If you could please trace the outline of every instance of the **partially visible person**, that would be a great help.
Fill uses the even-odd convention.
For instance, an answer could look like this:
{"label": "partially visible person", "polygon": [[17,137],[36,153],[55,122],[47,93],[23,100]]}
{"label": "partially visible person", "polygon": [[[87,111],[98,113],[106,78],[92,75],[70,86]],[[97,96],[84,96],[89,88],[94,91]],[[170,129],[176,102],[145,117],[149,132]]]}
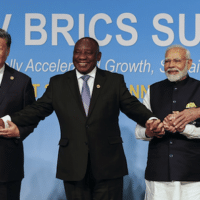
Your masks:
{"label": "partially visible person", "polygon": [[189,77],[188,72],[192,64],[192,60],[190,57],[190,52],[180,45],[174,45],[167,48],[165,56],[165,63],[164,67],[167,78],[150,86],[150,89],[148,90],[143,102],[163,123],[165,130],[165,135],[158,136],[151,132],[149,128],[144,128],[139,125],[136,126],[136,138],[149,141],[148,159],[145,173],[146,191],[145,200],[167,200],[189,200],[200,199],[200,175],[199,171],[200,161],[200,117],[199,113],[200,101],[200,81]]}
{"label": "partially visible person", "polygon": [[[35,101],[34,90],[32,85],[31,80],[28,76],[8,66],[5,62],[10,52],[11,40],[11,36],[7,32],[0,28],[0,117],[14,113],[21,110],[27,105],[31,104]],[[0,137],[0,200],[20,200],[20,194],[21,182],[24,176],[24,157],[22,140],[29,134],[32,132],[35,126],[19,127],[18,128],[14,127],[12,122],[8,122],[6,126],[8,129],[8,133],[11,133],[13,131],[17,131],[23,136],[14,138],[4,137]],[[10,124],[12,128],[8,128]]]}

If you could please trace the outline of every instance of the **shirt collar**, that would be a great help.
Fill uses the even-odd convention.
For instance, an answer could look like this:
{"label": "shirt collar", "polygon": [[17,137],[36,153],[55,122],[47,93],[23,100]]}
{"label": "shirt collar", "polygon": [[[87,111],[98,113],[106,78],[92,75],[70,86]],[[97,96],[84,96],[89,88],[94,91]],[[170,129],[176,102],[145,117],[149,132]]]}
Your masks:
{"label": "shirt collar", "polygon": [[5,63],[1,69],[0,67],[0,74],[2,74],[4,72],[5,68]]}
{"label": "shirt collar", "polygon": [[[91,72],[86,75],[90,75],[88,76],[95,78],[97,69],[97,67],[95,67]],[[86,74],[82,74],[77,70],[76,69],[76,73],[77,79],[78,79],[85,75]]]}

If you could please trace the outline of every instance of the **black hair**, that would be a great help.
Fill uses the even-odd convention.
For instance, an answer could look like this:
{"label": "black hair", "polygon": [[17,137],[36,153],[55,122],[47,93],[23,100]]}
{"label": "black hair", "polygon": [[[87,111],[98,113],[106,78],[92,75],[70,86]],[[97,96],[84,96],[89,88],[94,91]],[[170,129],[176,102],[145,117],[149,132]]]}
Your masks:
{"label": "black hair", "polygon": [[4,30],[0,28],[0,38],[4,38],[6,41],[7,47],[10,48],[11,44],[11,37],[9,33]]}

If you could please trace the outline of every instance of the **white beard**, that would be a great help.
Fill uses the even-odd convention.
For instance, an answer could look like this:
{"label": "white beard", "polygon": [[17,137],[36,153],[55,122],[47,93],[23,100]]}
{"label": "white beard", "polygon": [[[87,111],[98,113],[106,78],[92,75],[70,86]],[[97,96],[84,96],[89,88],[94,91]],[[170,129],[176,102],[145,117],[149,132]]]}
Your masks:
{"label": "white beard", "polygon": [[[187,75],[187,71],[188,71],[187,67],[187,63],[186,63],[185,67],[181,72],[179,69],[175,68],[169,69],[166,71],[165,72],[166,75],[169,81],[172,82],[180,81],[183,77]],[[171,70],[176,70],[180,73],[174,75],[167,73]]]}

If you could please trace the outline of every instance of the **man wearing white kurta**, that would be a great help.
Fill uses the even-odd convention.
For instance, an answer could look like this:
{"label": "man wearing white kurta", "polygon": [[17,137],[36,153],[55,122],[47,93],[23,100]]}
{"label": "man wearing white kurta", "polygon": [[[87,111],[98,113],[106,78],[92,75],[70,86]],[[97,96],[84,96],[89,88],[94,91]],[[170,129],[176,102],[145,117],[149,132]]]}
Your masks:
{"label": "man wearing white kurta", "polygon": [[[136,138],[139,139],[150,141],[149,146],[148,159],[145,174],[146,189],[145,200],[200,200],[200,175],[199,171],[200,161],[200,127],[200,119],[194,120],[194,119],[199,118],[197,110],[195,111],[194,107],[200,107],[200,81],[190,78],[187,73],[192,64],[189,51],[178,45],[173,45],[167,49],[165,56],[165,72],[168,79],[159,82],[152,85],[148,91],[143,101],[144,105],[154,113],[157,117],[163,121],[165,131],[165,135],[154,135],[148,127],[144,128],[138,125],[136,127]],[[175,125],[173,121],[179,113],[184,113],[187,119],[187,114],[196,113],[193,116],[193,121],[186,125],[181,124]],[[183,110],[188,107],[190,109]]]}

